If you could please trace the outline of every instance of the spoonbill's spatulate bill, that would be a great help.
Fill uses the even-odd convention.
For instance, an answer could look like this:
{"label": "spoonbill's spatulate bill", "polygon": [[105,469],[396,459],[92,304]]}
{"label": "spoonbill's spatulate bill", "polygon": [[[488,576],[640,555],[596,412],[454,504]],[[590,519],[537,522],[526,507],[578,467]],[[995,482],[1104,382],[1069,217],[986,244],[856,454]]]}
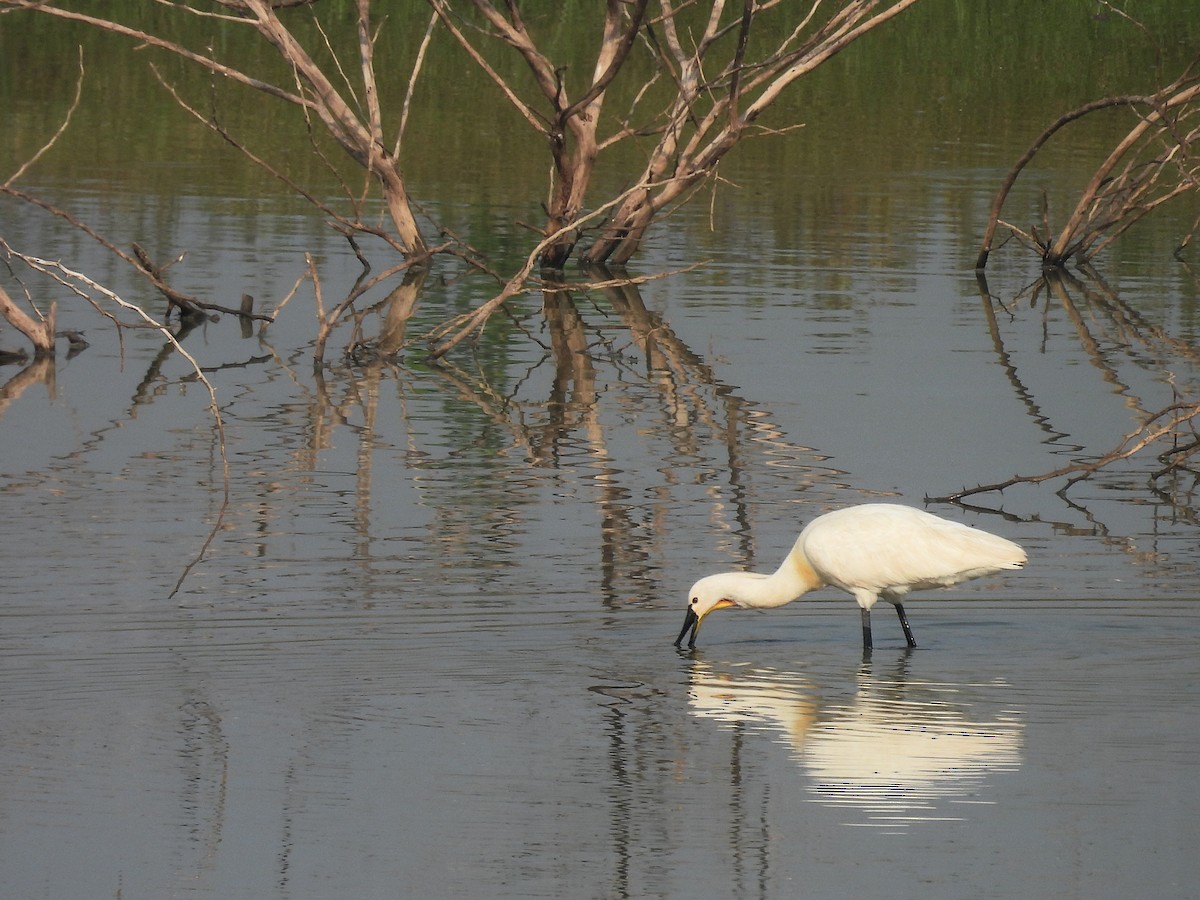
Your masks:
{"label": "spoonbill's spatulate bill", "polygon": [[1007,539],[910,507],[893,504],[863,504],[820,515],[804,528],[782,565],[771,575],[743,572],[716,574],[698,580],[690,590],[684,626],[674,644],[678,648],[690,629],[689,648],[694,648],[697,632],[704,618],[713,610],[732,607],[766,609],[781,606],[827,584],[853,594],[861,610],[864,651],[872,648],[870,609],[881,598],[895,606],[909,648],[917,645],[900,600],[911,591],[943,587],[1002,571],[1022,568],[1027,558],[1024,549]]}

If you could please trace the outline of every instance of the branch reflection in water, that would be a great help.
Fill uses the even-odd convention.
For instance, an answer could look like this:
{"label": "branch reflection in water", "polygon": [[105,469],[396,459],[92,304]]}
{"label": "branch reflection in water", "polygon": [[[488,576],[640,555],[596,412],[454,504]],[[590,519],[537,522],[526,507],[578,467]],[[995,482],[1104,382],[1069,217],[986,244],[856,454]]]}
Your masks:
{"label": "branch reflection in water", "polygon": [[[700,503],[704,518],[738,543],[727,551],[732,558],[754,559],[749,522],[754,477],[776,479],[789,498],[829,505],[846,486],[844,475],[816,450],[790,442],[769,414],[718,379],[710,366],[645,305],[637,287],[598,270],[587,273],[601,288],[546,284],[540,310],[510,310],[511,323],[543,350],[518,373],[511,361],[497,370],[482,351],[473,364],[444,358],[425,366],[418,348],[408,363],[421,280],[415,276],[381,302],[355,315],[344,367],[317,372],[317,395],[309,430],[316,453],[331,444],[330,428],[350,423],[354,403],[362,404],[356,471],[358,495],[369,499],[379,389],[392,372],[401,393],[401,413],[409,422],[405,463],[426,506],[440,511],[436,526],[448,534],[471,509],[503,510],[507,527],[514,527],[544,489],[561,499],[583,499],[600,511],[601,598],[607,606],[636,602],[658,602],[664,589],[656,578],[667,552],[667,520],[681,504]],[[417,411],[419,384],[438,385],[439,417],[447,416],[447,403],[464,412],[481,447],[524,464],[489,463],[494,476],[465,495],[461,477],[431,482],[427,472],[446,466],[445,454],[461,458],[463,446],[442,444]],[[662,460],[652,468],[630,466],[630,458]],[[369,315],[379,317],[379,339],[369,337]],[[461,527],[479,530],[482,512]],[[642,446],[632,456],[627,443],[631,437]],[[315,456],[299,463],[314,466]]]}
{"label": "branch reflection in water", "polygon": [[1007,711],[989,722],[977,719],[964,696],[970,686],[972,696],[1003,691],[1003,685],[958,685],[908,681],[904,654],[889,674],[877,673],[871,662],[864,662],[857,675],[857,693],[846,703],[822,703],[816,687],[798,673],[712,664],[698,660],[693,663],[689,693],[689,712],[729,728],[762,728],[778,734],[805,775],[816,801],[862,815],[844,823],[896,829],[920,822],[966,820],[965,804],[985,804],[988,776],[1020,768],[1023,727],[1014,711]]}
{"label": "branch reflection in water", "polygon": [[[1127,491],[1130,475],[1145,480],[1152,506],[1162,505],[1171,520],[1183,518],[1194,524],[1197,518],[1192,508],[1198,471],[1194,458],[1200,450],[1193,423],[1200,412],[1193,375],[1200,357],[1193,342],[1176,337],[1123,300],[1096,270],[1084,268],[1079,278],[1065,270],[1048,271],[1002,306],[995,300],[981,272],[976,277],[991,340],[1007,378],[1055,457],[1069,461],[1047,472],[1021,474],[1000,482],[980,485],[931,500],[960,503],[965,498],[998,491],[1019,484],[1056,483],[1056,493],[1071,509],[1085,514],[1098,535],[1110,532],[1078,499],[1066,496],[1075,484],[1094,477]],[[1129,423],[1124,430],[1114,423],[1106,449],[1073,433],[1043,408],[1038,395],[1054,401],[1054,392],[1038,390],[1021,374],[1002,335],[995,311],[1000,305],[1020,328],[1021,308],[1037,309],[1042,299],[1040,351],[1044,355],[1051,317],[1057,305],[1077,342],[1080,358],[1099,374],[1107,391],[1121,398],[1123,416]]]}

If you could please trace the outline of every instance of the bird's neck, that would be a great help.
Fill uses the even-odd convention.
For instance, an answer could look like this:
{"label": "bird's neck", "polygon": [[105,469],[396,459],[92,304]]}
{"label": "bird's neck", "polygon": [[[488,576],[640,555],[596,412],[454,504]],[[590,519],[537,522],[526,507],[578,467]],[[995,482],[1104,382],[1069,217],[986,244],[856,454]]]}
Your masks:
{"label": "bird's neck", "polygon": [[773,574],[765,576],[754,576],[752,581],[747,581],[740,605],[755,608],[771,608],[781,606],[793,601],[810,591],[823,586],[824,582],[815,572],[803,554],[793,551]]}

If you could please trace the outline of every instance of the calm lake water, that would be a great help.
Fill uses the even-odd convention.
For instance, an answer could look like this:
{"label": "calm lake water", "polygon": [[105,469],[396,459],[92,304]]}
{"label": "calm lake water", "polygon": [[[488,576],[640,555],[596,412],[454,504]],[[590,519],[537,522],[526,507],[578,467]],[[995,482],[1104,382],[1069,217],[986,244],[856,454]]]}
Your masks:
{"label": "calm lake water", "polygon": [[[0,876],[5,896],[28,898],[625,897],[1193,897],[1197,891],[1200,790],[1200,556],[1193,476],[1147,482],[1159,464],[1151,451],[1058,495],[1061,480],[977,498],[978,510],[934,503],[931,511],[1003,534],[1028,548],[1026,571],[914,597],[907,610],[921,648],[908,652],[893,616],[876,616],[876,652],[864,661],[854,601],[830,589],[780,611],[714,614],[692,654],[673,649],[688,585],[710,570],[775,567],[805,521],[835,506],[882,499],[916,504],[965,486],[1041,472],[1110,450],[1149,413],[1197,394],[1197,278],[1169,255],[1195,208],[1149,221],[1100,262],[1104,281],[1031,295],[1038,267],[1015,247],[996,255],[983,290],[970,269],[992,195],[1011,162],[1048,120],[1038,115],[907,144],[818,117],[802,140],[848,147],[845,159],[807,171],[752,152],[722,172],[730,182],[654,231],[638,273],[706,266],[632,289],[521,297],[478,346],[430,366],[419,343],[386,365],[347,361],[348,327],[334,334],[326,368],[313,372],[313,294],[303,291],[269,328],[244,334],[232,318],[205,324],[182,339],[217,391],[229,463],[229,503],[206,390],[156,331],[117,329],[59,288],[59,327],[84,331],[90,347],[57,360],[52,379],[19,388],[19,365],[0,368],[0,567],[4,586],[0,633]],[[232,157],[215,155],[211,136],[185,127],[157,168],[49,164],[22,182],[120,242],[141,241],[160,257],[188,251],[171,275],[176,288],[232,306],[244,291],[273,308],[303,272],[305,250],[319,259],[327,306],[359,273],[343,241],[283,193],[220,190]],[[161,316],[161,301],[85,239],[33,208],[2,201],[0,234],[22,249],[75,266]],[[453,192],[471,193],[472,237],[525,252],[510,223],[529,214],[454,159],[421,185],[442,220],[467,219]],[[406,331],[412,337],[490,297],[490,286],[442,263],[424,281]],[[1082,179],[1071,158],[1104,143],[1056,156],[1013,212],[1032,220],[1042,187]],[[369,337],[383,324],[383,306],[363,321]]]}

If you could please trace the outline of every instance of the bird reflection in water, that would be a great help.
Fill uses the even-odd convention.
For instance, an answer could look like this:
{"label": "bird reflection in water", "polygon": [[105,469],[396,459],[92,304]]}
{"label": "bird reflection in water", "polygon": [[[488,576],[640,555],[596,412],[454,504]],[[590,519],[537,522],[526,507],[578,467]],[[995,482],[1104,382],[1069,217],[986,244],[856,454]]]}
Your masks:
{"label": "bird reflection in water", "polygon": [[983,794],[989,775],[1017,770],[1021,763],[1022,726],[1010,712],[986,722],[973,719],[966,704],[956,702],[965,686],[924,682],[910,686],[903,672],[906,658],[890,678],[874,674],[868,661],[858,673],[856,694],[844,703],[821,703],[815,686],[798,674],[773,670],[715,666],[699,660],[692,661],[689,712],[731,727],[757,726],[778,733],[809,780],[809,788],[821,804],[856,810],[867,818],[849,824],[895,827],[917,822],[965,820],[962,805],[988,803]]}

